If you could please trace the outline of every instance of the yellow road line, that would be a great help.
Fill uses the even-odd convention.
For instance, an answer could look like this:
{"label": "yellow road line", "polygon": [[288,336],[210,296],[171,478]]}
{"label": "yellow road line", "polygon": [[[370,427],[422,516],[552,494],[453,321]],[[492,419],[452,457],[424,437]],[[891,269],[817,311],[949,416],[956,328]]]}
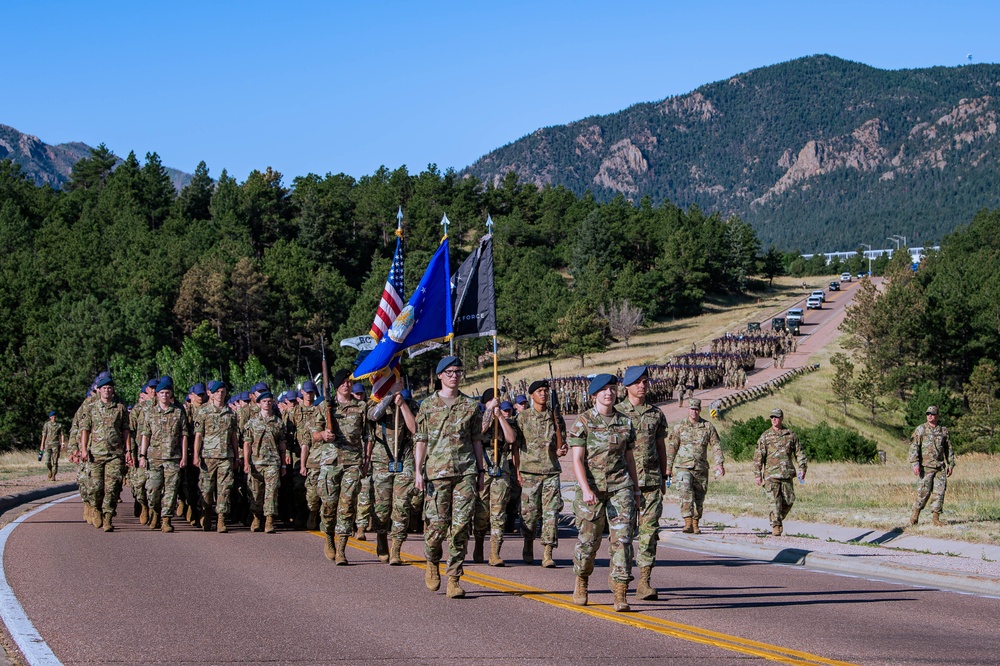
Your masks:
{"label": "yellow road line", "polygon": [[[781,663],[808,666],[820,664],[828,666],[853,666],[848,662],[829,659],[809,653],[742,638],[690,625],[673,622],[641,613],[616,613],[604,605],[578,606],[572,603],[571,597],[552,593],[542,589],[466,569],[463,578],[473,584],[570,611],[688,641],[708,645]],[[370,554],[376,554],[376,549],[367,542],[360,542],[352,538],[348,541],[352,547]],[[403,553],[404,564],[423,568],[426,564],[423,559]],[[316,536],[324,536],[318,532],[310,532]]]}

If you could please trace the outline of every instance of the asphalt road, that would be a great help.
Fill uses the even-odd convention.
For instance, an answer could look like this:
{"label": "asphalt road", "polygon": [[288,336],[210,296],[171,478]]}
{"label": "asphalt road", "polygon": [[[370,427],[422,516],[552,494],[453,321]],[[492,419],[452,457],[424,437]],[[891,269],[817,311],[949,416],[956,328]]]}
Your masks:
{"label": "asphalt road", "polygon": [[467,565],[467,600],[452,600],[424,589],[421,537],[412,535],[404,550],[412,557],[410,566],[392,567],[377,562],[373,542],[351,542],[349,567],[336,567],[322,556],[322,540],[314,533],[282,531],[275,535],[251,534],[241,527],[228,534],[203,533],[183,525],[171,536],[151,531],[124,514],[115,533],[106,534],[82,522],[78,498],[49,507],[15,528],[8,538],[3,565],[9,582],[31,621],[62,663],[284,663],[381,662],[454,663],[631,663],[669,660],[715,664],[743,662],[906,664],[996,664],[1000,646],[994,619],[1000,615],[1000,600],[876,582],[661,547],[661,564],[653,571],[660,602],[632,602],[634,613],[616,614],[609,611],[606,549],[600,553],[592,583],[591,606],[582,609],[571,605],[573,530],[564,530],[554,571],[520,563],[521,539],[512,536],[503,548],[508,568]]}

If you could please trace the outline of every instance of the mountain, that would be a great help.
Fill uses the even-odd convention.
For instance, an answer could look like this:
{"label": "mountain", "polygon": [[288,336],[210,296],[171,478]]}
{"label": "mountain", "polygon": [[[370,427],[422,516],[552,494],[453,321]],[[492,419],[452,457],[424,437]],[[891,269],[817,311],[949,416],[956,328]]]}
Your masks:
{"label": "mountain", "polygon": [[741,217],[753,226],[764,243],[805,251],[850,250],[865,242],[879,247],[892,246],[886,236],[902,234],[912,246],[934,244],[982,207],[1000,207],[1000,140],[997,135],[1000,86],[1000,65],[991,64],[888,71],[826,55],[816,55],[754,70],[661,101],[637,104],[622,111],[539,130],[480,158],[463,172],[496,184],[509,171],[538,186],[561,185],[579,194],[589,190],[601,201],[621,194],[636,202],[648,195],[656,204],[665,201]]}
{"label": "mountain", "polygon": [[[20,165],[23,171],[39,185],[48,184],[59,189],[69,180],[73,165],[81,159],[90,155],[91,148],[85,144],[78,142],[50,145],[44,143],[34,136],[25,134],[12,127],[0,123],[0,160],[11,159]],[[179,190],[191,181],[192,175],[167,166],[166,170],[175,188]]]}

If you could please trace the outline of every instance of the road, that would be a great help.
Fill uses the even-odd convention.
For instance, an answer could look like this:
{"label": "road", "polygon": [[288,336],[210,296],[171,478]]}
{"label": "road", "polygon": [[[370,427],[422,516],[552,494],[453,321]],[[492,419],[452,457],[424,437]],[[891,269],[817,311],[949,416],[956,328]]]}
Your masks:
{"label": "road", "polygon": [[424,589],[420,536],[406,542],[409,566],[391,567],[377,562],[373,542],[351,542],[349,567],[336,567],[322,556],[322,540],[316,533],[281,531],[276,535],[252,534],[240,526],[228,534],[203,533],[183,525],[171,536],[146,529],[129,515],[119,517],[117,531],[108,535],[82,522],[78,497],[46,508],[16,527],[7,539],[3,567],[16,596],[43,639],[62,663],[334,663],[374,662],[550,664],[634,663],[673,659],[685,663],[726,664],[743,662],[903,664],[995,664],[1000,642],[994,624],[1000,613],[1000,600],[897,585],[661,547],[661,564],[653,572],[661,601],[633,603],[633,614],[610,613],[606,548],[600,552],[592,582],[591,606],[580,608],[571,605],[573,529],[564,528],[556,555],[559,568],[548,570],[520,563],[521,540],[512,536],[503,548],[508,568],[469,564],[464,584],[470,596],[461,601]]}

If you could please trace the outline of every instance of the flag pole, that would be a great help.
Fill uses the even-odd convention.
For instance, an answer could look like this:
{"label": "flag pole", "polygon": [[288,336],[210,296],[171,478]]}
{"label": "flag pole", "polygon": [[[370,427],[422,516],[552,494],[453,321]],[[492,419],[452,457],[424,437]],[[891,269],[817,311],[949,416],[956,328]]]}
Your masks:
{"label": "flag pole", "polygon": [[[493,338],[493,380],[494,398],[498,400],[499,381],[498,378],[498,348],[497,337],[494,333]],[[495,465],[499,467],[499,422],[497,418],[494,423],[493,442],[493,460]],[[488,214],[486,225],[489,233],[492,237],[494,224],[490,215]]]}

